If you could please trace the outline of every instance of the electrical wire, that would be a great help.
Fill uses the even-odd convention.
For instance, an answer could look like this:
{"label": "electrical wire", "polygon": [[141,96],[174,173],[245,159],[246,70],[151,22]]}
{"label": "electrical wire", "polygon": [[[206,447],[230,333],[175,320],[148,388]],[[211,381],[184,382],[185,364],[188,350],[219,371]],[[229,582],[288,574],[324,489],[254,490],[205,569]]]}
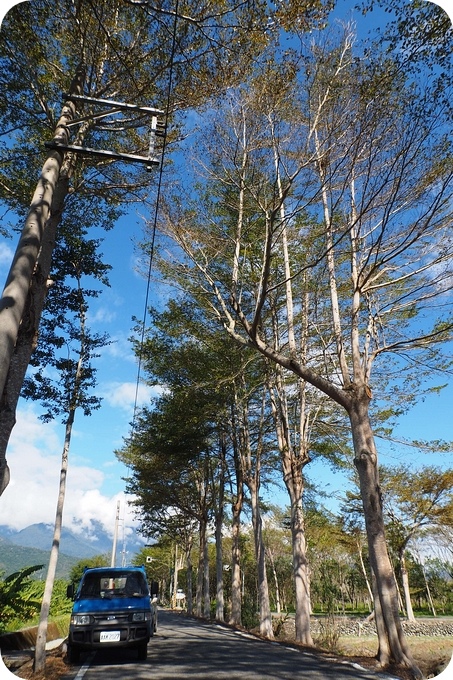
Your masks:
{"label": "electrical wire", "polygon": [[179,4],[179,0],[176,0],[174,20],[172,34],[172,43],[171,47],[166,107],[164,132],[161,159],[154,211],[154,215],[152,223],[150,250],[148,266],[147,283],[139,349],[139,355],[132,423],[131,426],[131,438],[135,430],[137,412],[138,394],[142,368],[146,321],[147,317],[154,253],[161,194],[163,177],[164,158],[166,149],[168,122],[170,107],[173,82],[173,73],[174,61],[176,50],[177,26]]}

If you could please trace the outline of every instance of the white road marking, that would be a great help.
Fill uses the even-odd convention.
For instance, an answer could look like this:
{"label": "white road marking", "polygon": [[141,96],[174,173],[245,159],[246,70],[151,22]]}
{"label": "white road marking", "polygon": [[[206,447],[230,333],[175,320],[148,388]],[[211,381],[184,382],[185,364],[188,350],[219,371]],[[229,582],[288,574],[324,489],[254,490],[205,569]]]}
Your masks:
{"label": "white road marking", "polygon": [[89,656],[87,660],[79,670],[77,674],[74,679],[75,680],[82,680],[82,679],[89,668],[95,656],[96,652],[92,652]]}

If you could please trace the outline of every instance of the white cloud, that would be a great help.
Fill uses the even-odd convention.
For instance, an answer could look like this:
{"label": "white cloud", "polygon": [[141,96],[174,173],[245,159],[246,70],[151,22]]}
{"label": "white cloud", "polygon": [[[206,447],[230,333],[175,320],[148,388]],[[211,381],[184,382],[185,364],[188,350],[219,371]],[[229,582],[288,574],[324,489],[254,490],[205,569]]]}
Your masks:
{"label": "white cloud", "polygon": [[5,267],[10,265],[14,256],[14,252],[12,248],[5,242],[0,242],[0,267],[6,266]]}
{"label": "white cloud", "polygon": [[112,357],[122,359],[134,363],[137,361],[136,357],[133,351],[132,346],[129,340],[129,334],[127,335],[119,333],[116,333],[110,337],[110,344],[106,345],[101,351],[103,356],[108,355]]}
{"label": "white cloud", "polygon": [[[74,494],[75,508],[73,507],[72,521],[64,523],[76,533],[83,533],[84,537],[95,539],[93,520],[94,521],[100,522],[108,533],[113,536],[115,520],[117,509],[117,503],[120,502],[120,512],[121,528],[124,522],[127,534],[132,524],[135,524],[134,516],[125,497],[125,494],[121,492],[113,496],[108,498],[100,493],[98,489],[93,488],[88,490],[78,489]],[[76,510],[77,515],[73,514]]]}
{"label": "white cloud", "polygon": [[118,407],[128,412],[132,412],[134,405],[137,392],[137,406],[142,406],[148,403],[153,396],[162,392],[161,388],[153,388],[142,383],[138,384],[138,392],[136,383],[132,382],[113,382],[104,386],[102,396],[111,407]]}
{"label": "white cloud", "polygon": [[[55,519],[63,441],[62,427],[55,423],[40,423],[32,405],[28,405],[18,410],[16,426],[13,430],[8,449],[7,456],[11,474],[11,481],[0,499],[0,524],[19,530],[31,524],[38,523],[53,524]],[[121,514],[126,526],[135,524],[131,511],[126,502],[123,491],[107,497],[101,490],[105,477],[102,470],[86,465],[79,465],[70,461],[68,472],[63,525],[74,530],[88,530],[89,535],[93,520],[101,522],[107,532],[113,534],[117,501],[121,500]]]}
{"label": "white cloud", "polygon": [[110,308],[103,306],[97,309],[93,314],[93,312],[89,312],[88,319],[91,325],[97,323],[104,325],[113,322],[117,317],[117,313]]}

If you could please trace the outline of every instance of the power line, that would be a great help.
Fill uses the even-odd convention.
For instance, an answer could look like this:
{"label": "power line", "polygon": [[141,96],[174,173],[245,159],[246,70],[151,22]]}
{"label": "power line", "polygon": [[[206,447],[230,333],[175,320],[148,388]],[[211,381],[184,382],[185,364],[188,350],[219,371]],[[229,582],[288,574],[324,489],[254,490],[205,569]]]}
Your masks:
{"label": "power line", "polygon": [[164,160],[167,140],[168,120],[169,116],[173,78],[174,61],[176,50],[177,24],[179,4],[179,0],[176,1],[172,37],[167,95],[165,121],[161,160],[159,172],[154,213],[152,225],[150,251],[148,267],[147,284],[140,342],[139,349],[139,360],[137,374],[136,386],[131,433],[133,435],[135,428],[139,387],[142,365],[145,330],[150,290],[151,276],[153,263],[157,225],[160,203],[160,199],[162,187]]}

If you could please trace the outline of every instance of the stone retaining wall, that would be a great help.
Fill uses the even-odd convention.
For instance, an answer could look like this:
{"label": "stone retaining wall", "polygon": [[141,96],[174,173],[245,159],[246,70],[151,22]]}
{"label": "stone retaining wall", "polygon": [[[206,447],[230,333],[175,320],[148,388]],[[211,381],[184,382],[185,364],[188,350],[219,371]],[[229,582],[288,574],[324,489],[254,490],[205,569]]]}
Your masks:
{"label": "stone retaining wall", "polygon": [[[403,620],[402,624],[404,631],[407,636],[453,636],[453,620],[440,620],[432,619],[428,620],[424,619],[413,622]],[[376,628],[373,622],[367,622],[363,619],[344,617],[335,617],[335,625],[338,631],[341,636],[376,635]],[[295,627],[294,618],[289,618],[284,621],[279,637],[295,638]],[[311,630],[314,635],[322,633],[323,626],[331,625],[326,618],[320,617],[311,617]],[[274,617],[274,627],[275,625],[278,617]]]}

